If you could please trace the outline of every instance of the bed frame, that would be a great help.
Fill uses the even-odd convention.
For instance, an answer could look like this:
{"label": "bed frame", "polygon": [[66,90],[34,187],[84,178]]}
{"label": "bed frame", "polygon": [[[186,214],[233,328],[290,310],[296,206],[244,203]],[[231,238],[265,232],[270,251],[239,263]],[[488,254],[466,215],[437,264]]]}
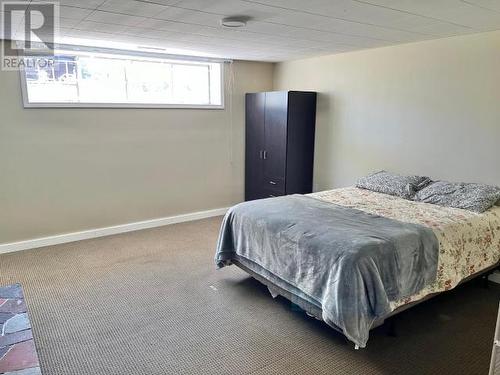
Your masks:
{"label": "bed frame", "polygon": [[[305,311],[307,315],[314,317],[316,319],[323,321],[322,316],[322,310],[318,307],[298,296],[278,286],[252,270],[242,263],[242,260],[233,260],[230,262],[235,265],[266,286],[275,293],[282,296]],[[390,335],[395,335],[394,324],[394,319],[388,319],[410,308],[428,300],[445,292],[436,292],[428,295],[419,300],[400,306],[387,315],[382,318],[377,319],[372,326],[371,329],[377,328],[385,323],[388,324],[388,330]],[[458,285],[462,284],[482,276],[485,281],[486,286],[488,282],[488,276],[496,270],[500,268],[500,261],[495,264],[462,280]],[[342,330],[335,326],[329,326],[337,331],[343,334]],[[355,349],[359,349],[357,345],[355,345]]]}

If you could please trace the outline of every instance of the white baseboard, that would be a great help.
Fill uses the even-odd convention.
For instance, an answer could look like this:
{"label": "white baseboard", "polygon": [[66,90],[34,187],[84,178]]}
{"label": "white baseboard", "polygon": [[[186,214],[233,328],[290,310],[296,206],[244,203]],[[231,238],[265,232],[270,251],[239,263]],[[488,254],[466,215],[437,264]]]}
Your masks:
{"label": "white baseboard", "polygon": [[145,229],[163,226],[178,223],[202,219],[217,216],[224,215],[229,208],[221,208],[210,210],[197,212],[137,222],[114,226],[94,229],[58,235],[11,243],[0,244],[0,254],[48,246],[83,240]]}

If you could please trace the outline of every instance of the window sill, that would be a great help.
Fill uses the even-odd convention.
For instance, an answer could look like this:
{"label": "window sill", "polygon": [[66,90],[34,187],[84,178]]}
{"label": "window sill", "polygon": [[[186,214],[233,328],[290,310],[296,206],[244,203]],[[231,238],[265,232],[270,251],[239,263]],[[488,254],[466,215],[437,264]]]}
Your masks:
{"label": "window sill", "polygon": [[85,109],[193,109],[216,110],[225,110],[225,105],[188,105],[174,104],[170,105],[164,104],[144,104],[136,103],[138,104],[130,103],[119,104],[97,103],[24,103],[24,108],[71,108],[76,109],[80,108]]}

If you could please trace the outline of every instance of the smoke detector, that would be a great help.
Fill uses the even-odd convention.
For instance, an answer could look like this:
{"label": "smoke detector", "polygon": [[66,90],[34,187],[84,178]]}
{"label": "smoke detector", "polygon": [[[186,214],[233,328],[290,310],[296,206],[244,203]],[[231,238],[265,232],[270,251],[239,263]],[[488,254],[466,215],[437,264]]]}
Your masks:
{"label": "smoke detector", "polygon": [[247,22],[250,18],[246,16],[231,16],[233,17],[228,17],[224,18],[221,20],[221,24],[223,27],[232,28],[238,28],[246,26]]}

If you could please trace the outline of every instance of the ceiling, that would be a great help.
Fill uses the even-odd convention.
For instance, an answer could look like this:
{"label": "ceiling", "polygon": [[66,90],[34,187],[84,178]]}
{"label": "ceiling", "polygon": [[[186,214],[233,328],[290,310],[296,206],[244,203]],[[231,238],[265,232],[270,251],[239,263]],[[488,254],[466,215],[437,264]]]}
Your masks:
{"label": "ceiling", "polygon": [[[110,42],[157,48],[165,48],[167,52],[175,51],[179,53],[206,55],[236,59],[270,61],[280,61],[439,38],[500,29],[500,0],[235,0],[60,0],[60,37],[62,42],[74,42],[75,38],[82,39],[89,45],[100,45]],[[237,30],[224,28],[219,24],[222,17],[240,15],[252,17],[246,26]]]}

